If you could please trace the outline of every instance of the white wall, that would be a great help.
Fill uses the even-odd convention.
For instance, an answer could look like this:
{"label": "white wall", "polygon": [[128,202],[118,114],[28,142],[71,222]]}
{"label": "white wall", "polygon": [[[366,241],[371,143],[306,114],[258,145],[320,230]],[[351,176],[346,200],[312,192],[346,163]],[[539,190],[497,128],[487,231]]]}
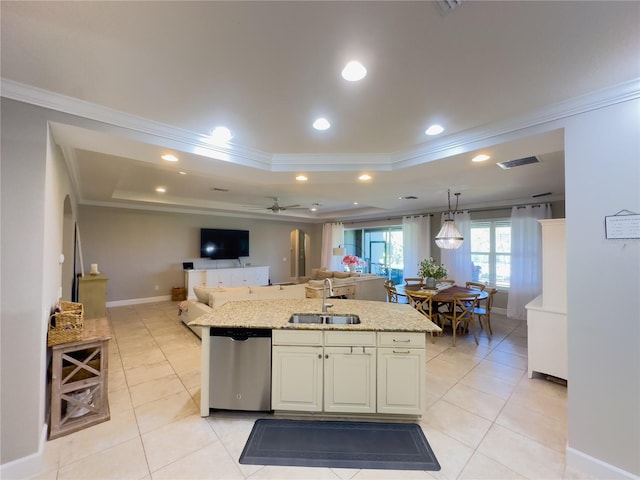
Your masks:
{"label": "white wall", "polygon": [[0,431],[1,439],[0,460],[3,466],[14,460],[36,455],[32,467],[37,467],[37,454],[46,433],[44,426],[46,375],[46,324],[51,307],[56,303],[61,283],[61,267],[57,260],[61,254],[64,198],[71,193],[66,167],[58,152],[50,147],[47,125],[47,111],[15,102],[2,99],[1,168],[2,229],[1,234],[1,282],[2,287],[1,310],[1,364],[2,374]]}
{"label": "white wall", "polygon": [[640,240],[605,240],[604,217],[625,209],[640,213],[640,101],[636,100],[574,117],[566,123],[565,138],[568,316],[568,346],[569,372],[568,399],[569,422],[567,463],[589,467],[596,478],[616,478],[608,466],[614,466],[629,474],[640,476]]}

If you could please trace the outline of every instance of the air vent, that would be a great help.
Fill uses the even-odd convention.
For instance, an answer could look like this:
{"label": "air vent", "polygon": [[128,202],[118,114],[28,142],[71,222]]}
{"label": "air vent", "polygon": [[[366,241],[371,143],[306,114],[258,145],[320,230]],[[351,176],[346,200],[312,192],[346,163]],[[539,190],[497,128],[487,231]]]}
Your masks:
{"label": "air vent", "polygon": [[227,192],[230,190],[223,188],[215,187],[210,190],[214,191],[223,192]]}
{"label": "air vent", "polygon": [[540,160],[534,156],[530,156],[532,157],[527,157],[519,159],[502,162],[498,162],[497,164],[500,168],[505,169],[509,169],[522,166],[536,163],[540,163]]}
{"label": "air vent", "polygon": [[435,2],[440,8],[441,14],[444,15],[451,12],[453,10],[458,6],[461,5],[464,0],[436,0]]}
{"label": "air vent", "polygon": [[419,198],[416,196],[411,195],[407,196],[399,197],[400,199],[411,200],[416,200]]}
{"label": "air vent", "polygon": [[541,193],[536,193],[531,195],[532,198],[537,198],[547,196],[552,194],[552,192],[545,192]]}

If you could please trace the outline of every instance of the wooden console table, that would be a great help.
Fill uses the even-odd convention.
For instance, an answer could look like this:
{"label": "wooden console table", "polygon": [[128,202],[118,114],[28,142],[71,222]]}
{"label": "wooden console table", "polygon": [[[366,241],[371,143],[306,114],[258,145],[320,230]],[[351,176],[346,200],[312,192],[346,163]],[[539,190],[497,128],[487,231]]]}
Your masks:
{"label": "wooden console table", "polygon": [[51,383],[51,415],[49,439],[53,439],[111,419],[108,402],[108,342],[112,338],[108,321],[105,317],[85,320],[83,334],[80,340],[52,346]]}
{"label": "wooden console table", "polygon": [[[353,299],[355,295],[355,289],[356,287],[354,283],[350,283],[352,284],[336,285],[333,286],[333,295],[330,297],[340,297],[349,298]],[[323,294],[323,287],[318,287],[306,286],[306,298],[322,298]],[[328,295],[328,288],[327,293]]]}

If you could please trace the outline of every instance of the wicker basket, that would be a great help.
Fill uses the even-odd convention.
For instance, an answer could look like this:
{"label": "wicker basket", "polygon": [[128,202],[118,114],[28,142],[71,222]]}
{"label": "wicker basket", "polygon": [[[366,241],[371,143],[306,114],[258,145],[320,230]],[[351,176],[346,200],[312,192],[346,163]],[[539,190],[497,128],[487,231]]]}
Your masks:
{"label": "wicker basket", "polygon": [[182,301],[186,300],[186,289],[182,287],[174,287],[172,288],[171,299],[173,301]]}
{"label": "wicker basket", "polygon": [[83,304],[79,303],[62,301],[60,304],[61,311],[53,314],[49,320],[47,345],[50,346],[76,341],[81,339],[84,327],[84,315]]}

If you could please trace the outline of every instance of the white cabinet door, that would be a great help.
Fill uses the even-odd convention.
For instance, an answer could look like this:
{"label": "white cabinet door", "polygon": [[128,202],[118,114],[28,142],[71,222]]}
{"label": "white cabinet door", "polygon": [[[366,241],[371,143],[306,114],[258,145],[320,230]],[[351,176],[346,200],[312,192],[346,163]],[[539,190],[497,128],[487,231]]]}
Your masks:
{"label": "white cabinet door", "polygon": [[322,411],[323,371],[323,348],[318,346],[274,346],[272,350],[272,409],[279,410],[317,412]]}
{"label": "white cabinet door", "polygon": [[187,292],[187,298],[192,299],[196,298],[193,288],[195,286],[207,286],[207,280],[206,271],[200,270],[185,270],[185,281]]}
{"label": "white cabinet door", "polygon": [[209,269],[211,270],[206,270],[206,286],[211,287],[218,287],[219,285],[219,274],[218,270],[213,270]]}
{"label": "white cabinet door", "polygon": [[222,287],[233,287],[231,274],[228,269],[217,269],[215,271],[217,275],[217,286]]}
{"label": "white cabinet door", "polygon": [[424,404],[425,358],[425,348],[410,348],[396,347],[394,348],[377,348],[377,399],[378,403],[377,408],[378,413],[421,415]]}
{"label": "white cabinet door", "polygon": [[235,268],[226,270],[226,275],[229,279],[229,286],[235,287],[244,286],[243,277],[243,268]]}
{"label": "white cabinet door", "polygon": [[253,285],[269,285],[269,267],[264,266],[262,267],[253,267],[254,273],[254,281]]}
{"label": "white cabinet door", "polygon": [[324,411],[335,413],[376,413],[376,347],[351,346],[349,347],[324,347]]}

